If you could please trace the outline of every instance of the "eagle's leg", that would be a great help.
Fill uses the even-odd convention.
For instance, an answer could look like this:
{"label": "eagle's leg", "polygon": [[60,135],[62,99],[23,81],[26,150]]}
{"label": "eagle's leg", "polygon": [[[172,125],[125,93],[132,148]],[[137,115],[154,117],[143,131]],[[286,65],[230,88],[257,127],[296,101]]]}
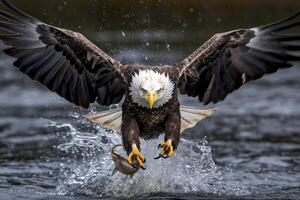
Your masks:
{"label": "eagle's leg", "polygon": [[143,167],[142,166],[145,161],[145,157],[140,153],[140,145],[139,134],[140,132],[138,124],[134,118],[128,117],[127,117],[123,115],[123,119],[125,119],[122,124],[122,130],[121,128],[122,136],[122,141],[128,156],[128,162],[133,166],[137,168]]}
{"label": "eagle's leg", "polygon": [[161,142],[158,147],[163,149],[157,158],[162,158],[160,157],[166,158],[171,157],[176,149],[179,143],[180,139],[180,133],[181,121],[179,107],[177,108],[179,109],[173,109],[171,113],[168,115],[165,125],[165,137],[164,141]]}

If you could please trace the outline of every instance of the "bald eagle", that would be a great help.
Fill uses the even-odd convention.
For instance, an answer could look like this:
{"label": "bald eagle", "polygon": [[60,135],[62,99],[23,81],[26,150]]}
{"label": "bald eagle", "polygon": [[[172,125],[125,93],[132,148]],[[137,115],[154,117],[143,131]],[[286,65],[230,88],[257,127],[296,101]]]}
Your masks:
{"label": "bald eagle", "polygon": [[102,124],[112,124],[119,119],[120,127],[114,127],[121,132],[124,147],[128,155],[128,161],[138,167],[142,166],[145,159],[140,150],[140,137],[147,139],[154,138],[164,133],[166,138],[158,146],[163,149],[158,156],[162,157],[170,157],[178,146],[183,125],[192,121],[195,116],[199,119],[211,114],[213,110],[207,112],[180,106],[178,98],[179,93],[192,97],[196,97],[205,104],[216,103],[225,99],[227,95],[236,90],[249,81],[259,79],[265,74],[276,72],[280,68],[290,67],[300,62],[300,35],[287,35],[280,31],[286,31],[300,24],[299,13],[288,18],[271,24],[248,29],[241,29],[214,35],[187,58],[176,64],[160,66],[128,65],[122,64],[110,57],[81,34],[79,33],[49,25],[23,12],[15,7],[7,0],[1,0],[4,9],[0,11],[0,15],[6,20],[0,21],[0,28],[8,33],[0,35],[1,40],[7,47],[2,51],[8,55],[15,58],[13,65],[32,79],[40,82],[56,93],[75,105],[87,108],[96,101],[101,105],[107,106],[118,103],[123,100],[121,111],[115,110],[89,116],[90,119],[102,120]]}

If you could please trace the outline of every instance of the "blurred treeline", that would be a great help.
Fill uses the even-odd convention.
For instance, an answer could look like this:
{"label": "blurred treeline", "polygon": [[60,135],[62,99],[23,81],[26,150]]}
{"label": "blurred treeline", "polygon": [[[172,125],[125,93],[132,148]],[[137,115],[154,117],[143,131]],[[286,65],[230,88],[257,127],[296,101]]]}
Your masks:
{"label": "blurred treeline", "polygon": [[[250,28],[272,22],[279,19],[289,16],[300,10],[300,0],[11,0],[18,7],[45,22],[53,25],[81,32],[108,53],[117,56],[122,62],[125,55],[125,62],[130,55],[135,63],[141,57],[145,57],[146,61],[142,62],[161,63],[155,59],[160,55],[154,55],[148,61],[145,56],[150,56],[148,51],[153,52],[160,52],[167,51],[171,54],[163,53],[166,57],[161,61],[176,60],[183,58],[196,49],[200,44],[208,39],[212,34],[240,28]],[[138,46],[148,53],[138,56],[140,52],[137,48]],[[181,55],[180,58],[171,58],[175,56]]]}
{"label": "blurred treeline", "polygon": [[92,31],[116,30],[151,29],[153,26],[155,29],[194,30],[204,29],[207,31],[218,29],[222,31],[235,27],[247,27],[255,26],[262,23],[267,23],[292,14],[300,9],[300,0],[12,0],[17,6],[50,23],[67,26],[74,29],[95,29]]}

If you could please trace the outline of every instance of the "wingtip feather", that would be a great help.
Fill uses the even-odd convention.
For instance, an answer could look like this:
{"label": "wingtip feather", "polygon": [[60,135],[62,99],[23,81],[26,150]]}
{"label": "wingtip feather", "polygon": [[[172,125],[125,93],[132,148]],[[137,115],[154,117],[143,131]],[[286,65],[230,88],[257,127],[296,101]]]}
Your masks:
{"label": "wingtip feather", "polygon": [[[30,21],[32,23],[36,23],[40,21],[30,15],[22,11],[15,6],[14,5],[14,4],[10,2],[12,1],[6,0],[0,0],[0,2],[3,6],[5,11],[7,11],[12,14],[16,16],[18,18],[25,18],[25,19]],[[23,21],[25,20],[20,20]]]}
{"label": "wingtip feather", "polygon": [[[283,19],[270,24],[264,25],[257,28],[251,29],[253,30],[265,32],[274,32],[284,30],[300,25],[300,13],[300,9],[299,11],[289,17]],[[299,18],[299,19],[295,20],[298,16]]]}

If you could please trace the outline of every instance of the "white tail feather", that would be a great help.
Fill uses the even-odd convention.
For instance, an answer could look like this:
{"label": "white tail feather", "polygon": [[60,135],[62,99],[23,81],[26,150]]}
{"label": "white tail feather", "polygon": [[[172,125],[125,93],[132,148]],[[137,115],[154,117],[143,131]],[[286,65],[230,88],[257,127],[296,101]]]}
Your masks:
{"label": "white tail feather", "polygon": [[198,122],[211,115],[215,112],[216,112],[216,109],[212,109],[202,110],[198,108],[182,106],[180,107],[181,119],[181,132],[182,132],[186,129],[194,127]]}
{"label": "white tail feather", "polygon": [[[111,129],[119,133],[121,133],[122,116],[122,112],[121,108],[116,108],[118,109],[114,109],[96,113],[89,114],[84,116],[86,118],[91,121],[101,125],[102,127],[107,129]],[[216,112],[216,109],[201,110],[201,109],[190,107],[182,106],[180,107],[181,119],[181,131],[182,133],[185,129],[194,127],[198,122],[211,115],[215,112]]]}
{"label": "white tail feather", "polygon": [[86,118],[91,121],[101,125],[102,127],[107,129],[111,129],[119,133],[121,133],[122,116],[122,112],[121,108],[118,108],[114,109],[101,112],[89,114],[84,116]]}

